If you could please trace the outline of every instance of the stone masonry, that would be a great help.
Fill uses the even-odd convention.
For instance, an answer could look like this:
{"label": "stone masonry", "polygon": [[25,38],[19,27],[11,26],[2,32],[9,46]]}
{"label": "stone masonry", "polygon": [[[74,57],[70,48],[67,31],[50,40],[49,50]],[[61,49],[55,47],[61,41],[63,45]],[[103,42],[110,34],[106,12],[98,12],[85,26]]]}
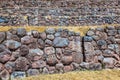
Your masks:
{"label": "stone masonry", "polygon": [[119,68],[120,66],[120,35],[119,37],[120,31],[120,27],[109,26],[106,28],[101,28],[91,29],[87,32],[85,36],[80,36],[80,33],[67,30],[67,29],[58,28],[58,29],[51,28],[47,28],[44,32],[39,32],[35,30],[28,32],[23,28],[11,29],[8,31],[4,32],[0,32],[0,76],[3,80],[7,80],[10,78],[13,80],[17,78],[42,74],[62,73],[75,70],[98,70],[105,69],[110,68],[108,69]]}
{"label": "stone masonry", "polygon": [[25,26],[29,25],[30,26],[75,26],[88,25],[92,25],[111,24],[120,24],[120,1],[118,0],[0,0],[0,26]]}

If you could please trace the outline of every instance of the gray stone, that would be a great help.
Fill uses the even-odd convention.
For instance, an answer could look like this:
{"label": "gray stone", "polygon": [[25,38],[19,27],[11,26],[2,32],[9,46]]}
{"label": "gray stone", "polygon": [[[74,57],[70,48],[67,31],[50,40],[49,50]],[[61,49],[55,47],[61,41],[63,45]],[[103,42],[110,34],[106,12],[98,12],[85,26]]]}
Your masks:
{"label": "gray stone", "polygon": [[37,48],[35,49],[30,49],[29,52],[31,54],[33,54],[42,56],[44,53],[41,49]]}
{"label": "gray stone", "polygon": [[26,77],[26,73],[21,71],[16,71],[12,73],[11,76],[11,80],[15,80],[25,78]]}
{"label": "gray stone", "polygon": [[116,62],[117,61],[113,58],[104,58],[103,63],[105,68],[113,68]]}
{"label": "gray stone", "polygon": [[45,44],[46,44],[51,46],[53,43],[51,40],[47,39],[45,40]]}
{"label": "gray stone", "polygon": [[46,28],[46,33],[49,34],[54,34],[55,33],[55,29],[53,28],[48,28],[47,30]]}
{"label": "gray stone", "polygon": [[33,37],[29,36],[25,36],[21,38],[21,43],[25,44],[29,44],[33,42],[34,42],[34,41]]}
{"label": "gray stone", "polygon": [[89,36],[91,36],[95,34],[94,31],[90,30],[87,32],[88,37]]}
{"label": "gray stone", "polygon": [[55,47],[65,47],[69,45],[69,40],[66,38],[56,37],[53,41],[54,48]]}
{"label": "gray stone", "polygon": [[27,72],[27,76],[39,75],[39,73],[40,75],[39,70],[35,69],[29,69]]}
{"label": "gray stone", "polygon": [[102,69],[102,65],[99,63],[90,63],[89,68],[91,70],[101,70]]}
{"label": "gray stone", "polygon": [[89,69],[89,65],[91,65],[87,62],[82,62],[81,64],[80,62],[80,67],[83,69]]}
{"label": "gray stone", "polygon": [[57,63],[59,64],[55,64],[57,65],[55,66],[57,70],[62,71],[64,67],[65,66],[61,63]]}
{"label": "gray stone", "polygon": [[54,39],[54,35],[47,35],[47,39],[53,40]]}
{"label": "gray stone", "polygon": [[43,72],[41,73],[45,74],[49,74],[49,70],[45,67],[43,68]]}
{"label": "gray stone", "polygon": [[59,32],[57,32],[53,35],[55,35],[55,37],[60,37],[61,33]]}
{"label": "gray stone", "polygon": [[87,51],[94,51],[94,47],[92,43],[88,42],[84,42],[84,50]]}
{"label": "gray stone", "polygon": [[73,62],[72,64],[74,68],[74,70],[76,70],[80,68],[80,65],[77,63]]}
{"label": "gray stone", "polygon": [[45,54],[50,55],[50,54],[54,54],[55,52],[55,48],[53,47],[45,47],[44,50]]}
{"label": "gray stone", "polygon": [[99,46],[102,46],[107,44],[105,40],[98,40],[97,43]]}
{"label": "gray stone", "polygon": [[119,49],[119,45],[117,44],[109,44],[108,47],[109,49],[114,50]]}
{"label": "gray stone", "polygon": [[111,36],[115,36],[117,34],[117,30],[108,30],[108,35]]}
{"label": "gray stone", "polygon": [[79,63],[83,62],[83,54],[80,52],[74,52],[72,53],[73,59],[73,61],[76,63],[81,64]]}
{"label": "gray stone", "polygon": [[42,39],[38,39],[39,48],[44,48],[45,44],[45,43]]}
{"label": "gray stone", "polygon": [[17,41],[11,40],[7,40],[5,43],[5,44],[7,47],[8,48],[14,50],[18,49],[21,45],[21,43]]}
{"label": "gray stone", "polygon": [[11,56],[11,53],[8,49],[7,51],[0,52],[0,62],[3,63],[4,63],[10,60]]}
{"label": "gray stone", "polygon": [[16,32],[17,30],[17,35],[21,37],[25,36],[26,34],[26,29],[24,28],[17,28]]}
{"label": "gray stone", "polygon": [[93,38],[90,36],[84,36],[84,40],[85,42],[89,42],[93,41]]}
{"label": "gray stone", "polygon": [[0,32],[0,43],[4,41],[6,37],[6,36],[5,32]]}
{"label": "gray stone", "polygon": [[9,73],[12,73],[15,69],[14,70],[15,66],[15,63],[13,62],[7,62],[4,66]]}
{"label": "gray stone", "polygon": [[41,68],[46,67],[46,62],[42,60],[39,60],[32,63],[32,68],[38,69]]}

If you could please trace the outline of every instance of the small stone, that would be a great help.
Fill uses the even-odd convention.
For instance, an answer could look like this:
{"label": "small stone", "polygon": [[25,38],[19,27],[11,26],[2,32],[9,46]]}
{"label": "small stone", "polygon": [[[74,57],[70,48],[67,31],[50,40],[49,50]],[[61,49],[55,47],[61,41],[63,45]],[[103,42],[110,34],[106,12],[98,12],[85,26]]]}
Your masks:
{"label": "small stone", "polygon": [[9,50],[7,51],[0,52],[0,62],[3,63],[4,63],[10,60],[11,56],[11,52]]}
{"label": "small stone", "polygon": [[54,35],[47,35],[47,39],[52,40],[54,39]]}
{"label": "small stone", "polygon": [[16,32],[17,30],[17,35],[21,37],[25,36],[26,34],[26,29],[24,28],[17,28]]}
{"label": "small stone", "polygon": [[64,72],[68,72],[73,70],[74,69],[73,66],[64,66]]}
{"label": "small stone", "polygon": [[84,47],[85,51],[94,51],[94,47],[92,43],[88,42],[84,42]]}
{"label": "small stone", "polygon": [[44,48],[45,44],[45,43],[42,39],[38,39],[39,48]]}
{"label": "small stone", "polygon": [[94,31],[90,30],[87,32],[87,36],[91,36],[95,34]]}
{"label": "small stone", "polygon": [[30,49],[29,52],[30,54],[34,54],[42,56],[44,53],[41,49],[37,48],[35,49]]}
{"label": "small stone", "polygon": [[5,69],[1,72],[0,73],[0,78],[3,80],[9,80],[9,76],[10,76],[9,72]]}
{"label": "small stone", "polygon": [[59,64],[56,64],[56,69],[60,71],[62,71],[64,67],[65,66],[61,63],[57,63]]}
{"label": "small stone", "polygon": [[38,61],[32,63],[32,68],[38,69],[37,68],[39,69],[40,68],[46,67],[46,62],[42,60],[38,60]]}
{"label": "small stone", "polygon": [[49,66],[48,69],[50,74],[56,73],[56,68],[53,66]]}
{"label": "small stone", "polygon": [[104,58],[103,63],[105,68],[113,68],[115,64],[116,60],[113,58]]}
{"label": "small stone", "polygon": [[102,69],[102,65],[99,63],[92,63],[89,65],[89,69],[92,70],[101,70]]}
{"label": "small stone", "polygon": [[9,73],[12,73],[14,71],[15,63],[13,62],[8,62],[4,65],[6,69]]}
{"label": "small stone", "polygon": [[107,49],[103,51],[103,55],[106,57],[112,57],[112,56],[114,53],[114,51]]}
{"label": "small stone", "polygon": [[46,44],[51,46],[53,43],[51,40],[47,39],[45,40],[45,44]]}
{"label": "small stone", "polygon": [[93,41],[93,38],[90,36],[84,36],[84,40],[85,42],[89,42]]}
{"label": "small stone", "polygon": [[39,70],[35,69],[29,69],[27,72],[27,76],[39,75],[39,73],[40,75]]}
{"label": "small stone", "polygon": [[73,31],[69,31],[68,34],[70,36],[74,36],[75,34],[75,32]]}
{"label": "small stone", "polygon": [[47,36],[45,32],[41,32],[43,33],[40,33],[40,37],[44,40],[45,40]]}
{"label": "small stone", "polygon": [[48,28],[47,30],[46,28],[46,33],[49,34],[54,34],[55,33],[55,29],[53,28]]}
{"label": "small stone", "polygon": [[0,32],[0,43],[1,43],[5,40],[6,36],[5,32]]}
{"label": "small stone", "polygon": [[68,65],[73,62],[73,57],[71,56],[63,56],[61,59],[61,60],[64,65]]}
{"label": "small stone", "polygon": [[74,52],[72,53],[73,59],[73,61],[76,63],[81,64],[79,63],[83,62],[83,54],[80,52]]}
{"label": "small stone", "polygon": [[88,62],[94,62],[94,56],[95,58],[93,51],[88,51],[90,52],[85,52],[85,57],[86,57],[85,61]]}
{"label": "small stone", "polygon": [[117,50],[118,49],[119,51],[119,45],[117,44],[110,44],[109,43],[108,48],[112,50]]}
{"label": "small stone", "polygon": [[10,39],[17,41],[20,41],[20,38],[16,35],[11,35]]}
{"label": "small stone", "polygon": [[25,71],[29,68],[29,64],[28,60],[24,57],[19,57],[15,62],[15,70],[24,71]]}
{"label": "small stone", "polygon": [[61,48],[56,48],[56,54],[55,54],[58,60],[59,59],[60,61],[61,57],[62,59],[63,53]]}
{"label": "small stone", "polygon": [[60,37],[61,33],[60,32],[56,32],[55,35],[55,37]]}
{"label": "small stone", "polygon": [[56,37],[53,41],[54,48],[55,47],[64,47],[68,46],[69,42],[70,41],[66,38]]}
{"label": "small stone", "polygon": [[98,40],[97,43],[99,46],[102,46],[107,44],[105,40]]}
{"label": "small stone", "polygon": [[39,38],[39,36],[40,36],[38,31],[32,31],[32,34],[34,38]]}
{"label": "small stone", "polygon": [[10,61],[14,61],[19,57],[20,57],[19,51],[15,51],[17,52],[12,52],[12,54],[10,60]]}
{"label": "small stone", "polygon": [[49,74],[49,70],[45,67],[43,69],[43,74]]}
{"label": "small stone", "polygon": [[115,36],[117,34],[117,30],[108,30],[108,36]]}
{"label": "small stone", "polygon": [[107,26],[107,29],[110,30],[114,30],[116,28],[113,26]]}
{"label": "small stone", "polygon": [[7,47],[8,48],[14,50],[18,49],[21,45],[21,43],[17,41],[11,40],[7,40],[5,44]]}
{"label": "small stone", "polygon": [[20,48],[20,55],[23,56],[27,55],[29,53],[29,49],[26,45],[22,45]]}
{"label": "small stone", "polygon": [[81,68],[84,69],[89,69],[89,65],[91,65],[87,62],[82,62],[80,65]]}
{"label": "small stone", "polygon": [[29,44],[33,42],[34,42],[34,41],[33,37],[27,36],[23,36],[25,37],[21,38],[21,43],[25,44]]}
{"label": "small stone", "polygon": [[46,59],[47,64],[51,66],[53,66],[58,63],[58,61],[55,55],[56,54],[50,54],[52,55],[48,55],[48,57]]}
{"label": "small stone", "polygon": [[0,64],[0,73],[3,69],[4,71],[4,66],[1,62]]}
{"label": "small stone", "polygon": [[74,70],[76,70],[80,68],[79,64],[74,62],[72,64],[74,68]]}
{"label": "small stone", "polygon": [[54,54],[55,52],[55,51],[54,47],[45,47],[44,50],[45,54],[50,55],[50,54]]}
{"label": "small stone", "polygon": [[16,71],[12,73],[11,76],[11,80],[16,80],[21,79],[26,77],[26,73],[21,71]]}
{"label": "small stone", "polygon": [[17,34],[17,30],[12,28],[8,31],[14,35],[16,35]]}

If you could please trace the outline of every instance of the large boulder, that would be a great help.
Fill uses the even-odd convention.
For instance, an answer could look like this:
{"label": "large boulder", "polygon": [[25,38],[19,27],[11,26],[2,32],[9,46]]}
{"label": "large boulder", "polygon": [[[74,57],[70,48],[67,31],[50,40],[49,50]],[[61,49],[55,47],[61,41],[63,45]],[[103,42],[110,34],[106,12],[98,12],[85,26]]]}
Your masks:
{"label": "large boulder", "polygon": [[65,47],[69,45],[69,40],[67,38],[57,37],[53,40],[53,43],[54,47]]}

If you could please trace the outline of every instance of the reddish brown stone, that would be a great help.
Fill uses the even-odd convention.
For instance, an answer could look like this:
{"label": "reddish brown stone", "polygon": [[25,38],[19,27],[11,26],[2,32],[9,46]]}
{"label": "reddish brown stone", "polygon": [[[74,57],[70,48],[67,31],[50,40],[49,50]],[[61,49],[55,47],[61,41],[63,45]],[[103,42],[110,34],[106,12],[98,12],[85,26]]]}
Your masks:
{"label": "reddish brown stone", "polygon": [[63,56],[61,59],[62,63],[66,65],[67,65],[73,62],[73,57],[71,56]]}

